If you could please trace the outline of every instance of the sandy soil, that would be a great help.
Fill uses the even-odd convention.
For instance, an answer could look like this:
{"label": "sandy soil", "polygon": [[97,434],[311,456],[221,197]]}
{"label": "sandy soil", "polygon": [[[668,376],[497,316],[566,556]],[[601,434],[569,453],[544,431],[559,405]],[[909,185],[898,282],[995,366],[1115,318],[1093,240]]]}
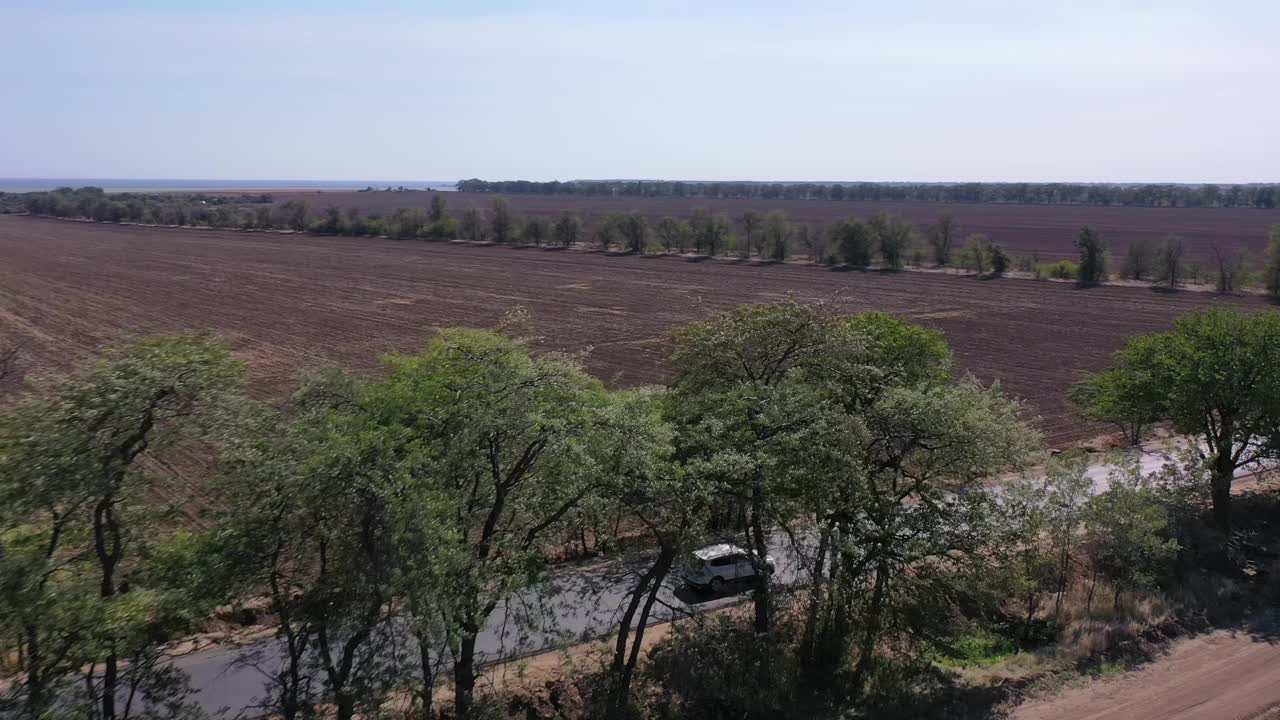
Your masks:
{"label": "sandy soil", "polygon": [[1139,670],[1067,690],[1053,697],[1032,701],[1018,708],[1011,716],[1014,720],[1248,720],[1264,715],[1280,705],[1280,639],[1273,616],[1264,628],[1216,631],[1174,643],[1165,655]]}

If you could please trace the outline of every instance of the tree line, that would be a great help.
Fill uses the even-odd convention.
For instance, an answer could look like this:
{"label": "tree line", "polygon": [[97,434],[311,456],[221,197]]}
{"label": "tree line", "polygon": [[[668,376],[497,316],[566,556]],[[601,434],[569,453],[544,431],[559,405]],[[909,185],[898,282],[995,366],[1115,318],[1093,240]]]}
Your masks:
{"label": "tree line", "polygon": [[1152,282],[1174,289],[1186,284],[1209,284],[1223,294],[1258,286],[1280,299],[1280,223],[1270,229],[1267,255],[1260,260],[1243,251],[1214,248],[1210,263],[1184,260],[1185,239],[1171,235],[1157,242],[1144,237],[1129,244],[1119,264],[1110,256],[1105,239],[1094,228],[1083,227],[1075,241],[1080,261],[1042,262],[1038,255],[1014,255],[982,233],[963,236],[952,214],[943,214],[922,230],[900,216],[885,210],[865,219],[853,215],[821,227],[790,220],[784,212],[747,210],[735,217],[696,207],[688,219],[665,216],[653,222],[636,210],[586,218],[567,210],[551,215],[521,216],[500,196],[486,210],[470,204],[456,218],[450,211],[443,193],[433,192],[427,208],[398,208],[387,216],[328,205],[317,217],[305,202],[293,200],[273,206],[270,195],[215,196],[159,194],[106,194],[99,188],[89,187],[18,195],[20,211],[59,217],[77,217],[101,221],[258,230],[306,231],[334,235],[484,242],[568,248],[586,244],[601,251],[687,253],[783,261],[804,253],[815,264],[898,270],[907,267],[956,268],[982,275],[1000,277],[1013,270],[1036,279],[1075,280],[1082,285],[1096,285],[1113,279]]}
{"label": "tree line", "polygon": [[274,201],[271,193],[244,193],[233,195],[194,193],[107,193],[101,187],[85,186],[78,188],[63,187],[47,192],[19,193],[0,193],[0,207],[5,213],[22,212],[59,217],[85,218],[99,221],[175,225],[232,225],[232,218],[246,211],[241,206],[248,205],[268,206]]}
{"label": "tree line", "polygon": [[[197,718],[187,678],[164,656],[165,643],[252,597],[264,598],[275,625],[259,712],[292,720],[329,715],[342,719],[394,712],[418,718],[538,716],[538,698],[513,697],[480,682],[477,639],[496,609],[518,590],[548,588],[562,552],[591,536],[597,551],[640,542],[642,564],[619,579],[625,599],[605,655],[563,680],[555,717],[819,717],[857,707],[872,713],[910,706],[937,663],[963,657],[976,636],[1027,649],[1062,636],[1070,603],[1111,604],[1191,583],[1205,545],[1229,555],[1233,469],[1277,454],[1280,447],[1280,314],[1212,312],[1190,316],[1169,333],[1133,340],[1109,370],[1082,383],[1076,399],[1096,418],[1141,424],[1134,437],[1161,421],[1207,442],[1203,455],[1153,478],[1123,463],[1108,490],[1094,495],[1084,462],[1074,456],[1052,463],[1047,476],[990,491],[992,477],[1033,464],[1041,446],[1020,405],[998,388],[958,374],[941,333],[875,311],[846,316],[828,305],[788,303],[742,307],[673,332],[667,361],[675,376],[669,385],[609,390],[575,355],[538,351],[526,318],[516,312],[494,330],[446,328],[418,354],[389,356],[383,375],[327,370],[311,374],[285,403],[263,403],[244,393],[244,369],[218,340],[198,335],[129,339],[65,376],[41,378],[0,405],[0,714],[22,718]],[[739,543],[753,564],[748,611],[683,622],[647,652],[641,650],[658,596],[693,549],[713,540]],[[224,507],[197,529],[153,499],[167,466],[150,461],[198,441],[215,454],[213,486]],[[797,558],[797,585],[775,580],[768,559],[782,547]],[[544,615],[507,610],[509,623],[554,630]]]}
{"label": "tree line", "polygon": [[1280,202],[1280,185],[1266,184],[1220,185],[1048,183],[885,183],[864,182],[838,183],[801,182],[797,183],[629,180],[521,181],[488,181],[473,178],[459,181],[455,188],[463,192],[513,194],[554,194],[603,196],[741,198],[873,201],[914,201],[956,203],[998,203],[1162,207],[1201,207],[1276,208]]}

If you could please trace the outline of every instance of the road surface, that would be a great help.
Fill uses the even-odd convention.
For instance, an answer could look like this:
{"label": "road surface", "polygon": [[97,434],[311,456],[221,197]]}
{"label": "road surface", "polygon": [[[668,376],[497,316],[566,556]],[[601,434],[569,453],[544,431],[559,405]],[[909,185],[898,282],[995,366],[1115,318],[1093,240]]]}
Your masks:
{"label": "road surface", "polygon": [[1164,655],[1142,668],[1111,679],[1094,681],[1086,685],[1064,691],[1052,697],[1026,703],[1013,712],[1010,720],[1250,720],[1280,705],[1280,636],[1276,632],[1276,619],[1273,614],[1248,627],[1231,630],[1219,630],[1175,642]]}
{"label": "road surface", "polygon": [[[644,569],[644,556],[607,562],[587,569],[565,569],[556,573],[547,589],[520,591],[496,610],[478,639],[477,648],[481,663],[505,660],[580,642],[611,631],[620,616],[636,572]],[[231,715],[259,703],[267,683],[263,669],[278,665],[279,652],[273,640],[250,645],[222,646],[197,651],[175,659],[175,664],[190,675],[196,701],[210,714],[226,710]],[[730,587],[726,596],[711,597],[676,588],[679,581],[673,574],[662,592],[650,622],[661,622],[725,607],[742,601],[748,588]],[[775,579],[785,584],[800,581],[799,557],[780,532],[769,543],[778,566]],[[1143,474],[1158,472],[1171,459],[1165,451],[1149,450],[1139,455]],[[1105,489],[1115,466],[1096,463],[1087,470],[1097,492]]]}

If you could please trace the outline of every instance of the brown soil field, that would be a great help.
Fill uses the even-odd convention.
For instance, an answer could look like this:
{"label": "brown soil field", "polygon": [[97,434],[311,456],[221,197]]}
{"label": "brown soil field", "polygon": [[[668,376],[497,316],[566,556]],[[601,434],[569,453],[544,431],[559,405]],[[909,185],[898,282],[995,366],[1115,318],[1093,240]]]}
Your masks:
{"label": "brown soil field", "polygon": [[[960,237],[979,232],[1004,245],[1013,254],[1038,254],[1043,262],[1079,257],[1073,243],[1082,226],[1096,228],[1109,245],[1117,270],[1129,243],[1144,239],[1158,241],[1171,234],[1186,238],[1186,259],[1209,266],[1215,246],[1225,253],[1246,251],[1259,258],[1266,252],[1268,227],[1280,222],[1280,209],[1222,208],[1167,208],[907,202],[862,202],[850,201],[615,197],[513,194],[504,196],[514,210],[526,214],[552,214],[568,208],[587,217],[618,211],[638,210],[652,220],[665,216],[688,217],[699,206],[737,218],[746,210],[783,211],[794,221],[820,225],[853,215],[866,217],[883,210],[898,213],[923,229],[945,213],[955,216]],[[386,214],[399,207],[426,207],[432,195],[427,191],[389,192],[306,191],[272,193],[277,202],[300,199],[317,212],[330,205]],[[496,196],[491,194],[444,192],[450,208],[455,215],[470,205],[488,209]]]}
{"label": "brown soil field", "polygon": [[784,299],[833,300],[849,310],[880,309],[943,330],[961,368],[1027,401],[1050,445],[1059,446],[1095,436],[1107,428],[1080,422],[1065,399],[1066,390],[1083,372],[1102,368],[1127,335],[1166,329],[1179,314],[1218,303],[1261,308],[1262,300],[1111,286],[1080,290],[1068,284],[1006,279],[988,280],[934,273],[839,272],[806,265],[758,265],[717,260],[695,262],[675,257],[608,257],[594,253],[376,239],[110,225],[0,215],[0,338],[25,340],[23,363],[28,368],[60,369],[123,333],[165,333],[205,329],[227,337],[250,367],[254,388],[273,397],[290,391],[305,369],[329,364],[372,370],[383,353],[419,350],[438,326],[490,326],[514,306],[526,307],[548,348],[589,351],[586,364],[609,383],[636,383],[663,380],[664,336],[673,328],[740,304]]}

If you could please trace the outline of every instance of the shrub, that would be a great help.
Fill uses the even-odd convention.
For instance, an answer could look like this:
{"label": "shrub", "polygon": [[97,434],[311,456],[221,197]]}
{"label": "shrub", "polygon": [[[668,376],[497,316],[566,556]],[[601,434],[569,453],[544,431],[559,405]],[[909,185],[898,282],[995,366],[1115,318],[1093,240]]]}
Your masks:
{"label": "shrub", "polygon": [[1052,279],[1076,279],[1079,275],[1079,268],[1078,264],[1070,261],[1063,260],[1055,263],[1044,263],[1039,266],[1039,272],[1045,277]]}

